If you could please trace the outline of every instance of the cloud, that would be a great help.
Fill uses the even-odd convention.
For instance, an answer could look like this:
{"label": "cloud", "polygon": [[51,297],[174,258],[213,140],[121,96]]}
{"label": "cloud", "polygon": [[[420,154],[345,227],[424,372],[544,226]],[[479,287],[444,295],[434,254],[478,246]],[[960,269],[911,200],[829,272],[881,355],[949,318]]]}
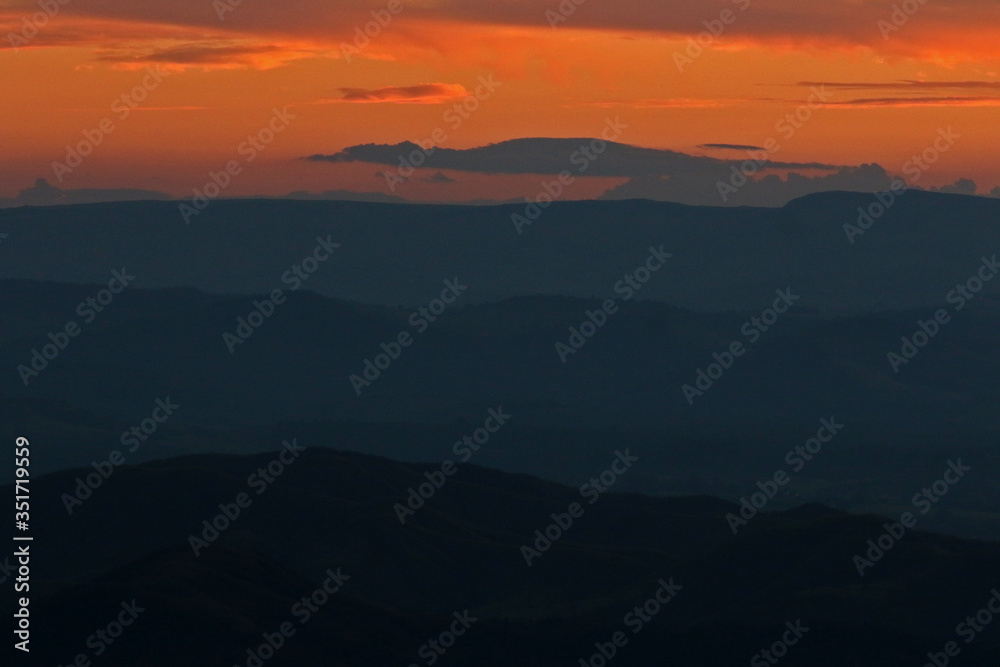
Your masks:
{"label": "cloud", "polygon": [[[728,183],[749,157],[728,160],[661,149],[644,148],[606,141],[600,153],[598,140],[578,139],[525,138],[469,149],[448,149],[437,147],[429,154],[411,141],[393,145],[366,144],[348,147],[338,153],[313,155],[303,159],[318,162],[375,164],[396,166],[415,152],[424,155],[423,169],[494,174],[535,174],[548,178],[567,170],[573,177],[614,177],[626,180],[604,194],[601,199],[649,199],[712,206],[781,206],[793,199],[810,193],[833,190],[872,192],[887,191],[893,178],[877,164],[854,166],[771,161],[757,167],[753,178],[724,201],[720,193],[720,183]],[[730,150],[760,151],[756,147],[734,144],[703,144]],[[432,176],[420,178],[428,182],[443,182],[449,178],[439,171]],[[590,150],[595,159],[585,157]]]}
{"label": "cloud", "polygon": [[115,62],[127,62],[132,61],[187,64],[198,63],[223,63],[247,56],[253,56],[281,51],[281,47],[274,45],[250,46],[217,46],[198,44],[187,44],[156,50],[152,50],[130,55],[119,51],[109,52],[98,52],[93,59],[98,61]]}
{"label": "cloud", "polygon": [[735,106],[762,99],[763,98],[715,98],[711,99],[699,98],[648,99],[607,101],[587,103],[586,106],[592,106],[602,108],[608,108],[625,107],[635,109],[668,109],[721,108]]}
{"label": "cloud", "polygon": [[469,92],[460,84],[432,83],[398,87],[386,87],[374,89],[348,88],[341,88],[342,97],[324,101],[330,102],[369,103],[426,104],[439,104],[467,97]]}
{"label": "cloud", "polygon": [[845,90],[864,90],[869,89],[888,90],[924,91],[955,89],[989,89],[1000,90],[1000,81],[934,81],[900,80],[887,82],[799,82],[793,85],[805,87],[822,86]]}
{"label": "cloud", "polygon": [[870,107],[968,106],[1000,106],[1000,95],[995,96],[983,95],[976,96],[962,95],[929,95],[920,93],[952,91],[993,90],[1000,92],[1000,81],[933,81],[900,80],[884,82],[800,82],[791,85],[803,87],[823,87],[844,91],[875,91],[887,93],[887,96],[851,99],[843,101],[830,101],[825,104],[832,106],[859,108]]}
{"label": "cloud", "polygon": [[852,107],[856,108],[867,107],[907,107],[930,106],[1000,106],[1000,97],[994,97],[978,96],[974,97],[952,96],[937,97],[882,98],[865,98],[836,102],[826,102],[830,106]]}
{"label": "cloud", "polygon": [[931,188],[932,190],[943,193],[970,195],[975,195],[977,190],[977,185],[973,180],[966,178],[960,178],[953,184],[937,188]]}
{"label": "cloud", "polygon": [[[590,176],[631,177],[647,174],[673,174],[684,170],[704,174],[707,169],[727,169],[734,162],[703,156],[694,156],[674,151],[639,147],[613,142],[604,142],[604,150],[593,161],[586,158],[586,152],[592,150],[592,139],[523,138],[470,149],[451,149],[439,147],[425,157],[422,167],[432,169],[499,174],[557,174],[565,170]],[[308,161],[342,163],[357,162],[395,166],[414,152],[425,153],[421,147],[411,141],[393,145],[368,144],[352,146],[334,154],[317,154],[306,157]],[[769,167],[779,169],[803,169],[836,170],[839,166],[819,163],[769,162]],[[585,164],[586,170],[578,171]]]}
{"label": "cloud", "polygon": [[290,60],[292,56],[286,47],[274,44],[251,45],[247,44],[229,44],[190,43],[155,49],[103,49],[96,52],[92,59],[99,62],[146,64],[153,63],[191,65],[249,64],[258,64],[268,60],[274,60],[275,56],[282,56],[282,60]]}
{"label": "cloud", "polygon": [[[775,48],[812,48],[819,45],[848,49],[867,47],[880,52],[917,56],[940,61],[957,58],[969,60],[995,56],[1000,27],[996,19],[996,4],[991,0],[953,0],[920,4],[919,15],[885,38],[878,22],[893,24],[893,4],[862,0],[746,0],[705,4],[704,0],[675,0],[668,11],[651,0],[619,0],[615,2],[591,2],[558,27],[560,31],[591,30],[625,33],[624,37],[648,35],[687,39],[705,31],[705,22],[717,20],[722,7],[734,13],[735,19],[718,38],[718,48],[735,48],[762,43]],[[173,0],[169,2],[137,2],[133,0],[103,0],[99,2],[71,2],[61,7],[57,22],[67,26],[90,20],[187,29],[188,34],[209,31],[262,38],[305,39],[324,44],[352,43],[357,33],[373,22],[372,12],[386,12],[386,0],[339,0],[335,4],[309,0],[287,0],[280,4],[243,2],[221,16],[209,0]],[[458,32],[468,25],[526,28],[553,35],[545,13],[559,8],[555,0],[407,0],[400,14],[391,17],[393,34],[408,34],[411,42],[420,44],[422,27],[450,25]],[[36,0],[8,0],[0,12],[0,35],[19,28],[22,18],[38,11]],[[88,37],[94,41],[119,35],[91,32]]]}
{"label": "cloud", "polygon": [[734,150],[755,151],[766,150],[765,148],[758,146],[734,144],[728,144],[711,143],[707,144],[701,144],[696,147],[698,148],[712,150]]}
{"label": "cloud", "polygon": [[[155,64],[165,65],[174,70],[195,67],[202,69],[245,68],[272,69],[300,59],[341,55],[332,48],[310,40],[265,37],[238,34],[218,24],[193,30],[190,26],[139,22],[115,18],[74,17],[65,15],[69,5],[20,48],[73,47],[90,49],[89,62],[109,64],[120,69],[136,69]],[[0,35],[8,35],[7,39],[0,40],[0,51],[14,48],[8,33],[20,34],[23,29],[23,18],[0,9]]]}
{"label": "cloud", "polygon": [[[606,141],[603,151],[590,161],[584,151],[595,151],[595,139],[524,138],[470,149],[448,149],[437,147],[429,155],[416,144],[409,142],[392,145],[369,144],[353,146],[331,155],[316,154],[303,159],[315,162],[378,164],[396,166],[416,152],[426,156],[421,168],[492,174],[534,174],[550,178],[566,170],[574,177],[612,177],[626,179],[602,195],[600,200],[648,199],[702,206],[782,206],[793,199],[814,193],[827,191],[884,192],[891,188],[893,177],[879,164],[865,164],[857,166],[773,161],[745,167],[762,148],[737,144],[703,144],[699,147],[747,151],[749,155],[740,159],[722,159],[667,150],[645,148]],[[731,183],[735,173],[744,169],[753,173],[744,186],[726,190],[726,200],[722,198],[720,183]],[[976,185],[966,178],[940,191],[972,194]],[[426,182],[443,182],[453,180],[440,172],[419,179]]]}

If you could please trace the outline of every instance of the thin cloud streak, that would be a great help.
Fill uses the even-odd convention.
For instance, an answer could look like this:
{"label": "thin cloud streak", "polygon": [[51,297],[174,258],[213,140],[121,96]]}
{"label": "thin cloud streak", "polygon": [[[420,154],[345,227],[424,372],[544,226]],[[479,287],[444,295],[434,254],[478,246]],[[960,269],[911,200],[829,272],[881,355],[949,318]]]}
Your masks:
{"label": "thin cloud streak", "polygon": [[325,101],[331,103],[341,102],[346,103],[385,103],[408,104],[439,104],[467,97],[469,93],[461,84],[430,83],[396,87],[385,87],[374,89],[352,88],[340,88],[341,97]]}
{"label": "thin cloud streak", "polygon": [[932,81],[904,80],[903,81],[883,82],[799,82],[793,85],[803,87],[824,86],[844,90],[906,90],[921,91],[959,89],[989,89],[1000,90],[1000,81]]}
{"label": "thin cloud streak", "polygon": [[856,108],[889,107],[895,108],[908,107],[925,107],[929,106],[946,107],[987,107],[1000,106],[1000,97],[950,97],[894,98],[865,98],[836,102],[827,102],[831,106],[845,108]]}

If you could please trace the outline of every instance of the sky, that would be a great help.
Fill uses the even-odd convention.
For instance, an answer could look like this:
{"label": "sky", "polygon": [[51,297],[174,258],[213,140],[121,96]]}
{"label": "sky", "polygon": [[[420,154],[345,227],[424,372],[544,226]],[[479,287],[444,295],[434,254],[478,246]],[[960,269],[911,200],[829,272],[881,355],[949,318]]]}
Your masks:
{"label": "sky", "polygon": [[[1000,129],[1000,7],[995,0],[677,0],[503,0],[292,0],[279,4],[257,0],[173,0],[167,3],[130,0],[0,0],[0,76],[5,97],[0,109],[0,197],[12,197],[42,177],[61,188],[142,188],[185,198],[233,165],[224,196],[339,190],[374,192],[420,201],[499,200],[536,193],[550,163],[495,170],[489,160],[460,159],[462,151],[523,138],[600,138],[612,124],[617,132],[603,137],[631,146],[704,158],[703,163],[748,159],[748,150],[766,149],[780,179],[791,170],[813,177],[874,164],[893,176],[926,150],[936,158],[912,185],[941,188],[970,178],[980,195],[1000,186],[996,158]],[[402,177],[406,168],[351,158],[365,143],[397,147],[405,142],[451,150],[452,158]],[[642,193],[645,174],[600,169],[601,157],[576,181],[569,198],[597,197],[615,190]],[[954,137],[945,150],[931,151],[942,131]]]}

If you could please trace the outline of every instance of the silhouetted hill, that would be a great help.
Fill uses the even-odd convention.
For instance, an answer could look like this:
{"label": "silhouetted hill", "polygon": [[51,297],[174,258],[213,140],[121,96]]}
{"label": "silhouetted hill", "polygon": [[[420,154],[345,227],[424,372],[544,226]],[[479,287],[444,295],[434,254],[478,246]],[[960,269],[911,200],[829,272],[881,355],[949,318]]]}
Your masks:
{"label": "silhouetted hill", "polygon": [[[274,453],[245,457],[201,456],[121,468],[70,517],[56,500],[79,470],[34,479],[34,497],[47,499],[33,515],[36,552],[32,579],[45,593],[37,622],[59,628],[60,643],[45,650],[55,659],[67,660],[86,636],[133,598],[149,612],[107,656],[106,664],[134,664],[139,648],[164,641],[168,631],[188,639],[191,647],[141,660],[151,667],[199,655],[230,663],[291,615],[292,606],[339,567],[350,579],[274,664],[368,664],[412,660],[421,644],[447,627],[450,612],[467,610],[479,620],[448,657],[449,664],[498,665],[516,663],[515,649],[525,654],[522,664],[571,664],[624,627],[623,616],[652,596],[663,580],[683,587],[621,653],[624,664],[661,665],[665,651],[681,664],[724,665],[745,660],[780,637],[788,620],[810,628],[789,664],[903,665],[917,663],[954,636],[954,624],[986,604],[994,586],[1000,545],[908,532],[862,579],[852,559],[883,531],[885,520],[813,508],[757,516],[734,538],[724,516],[738,506],[707,498],[658,499],[610,491],[590,506],[576,489],[466,465],[402,526],[392,509],[410,487],[425,481],[422,466],[316,448],[303,453],[239,514],[220,538],[196,558],[185,542],[247,485],[246,476],[276,458]],[[585,512],[528,568],[520,548],[575,499]],[[984,665],[1000,656],[1000,640],[986,632],[965,652],[967,664]]]}
{"label": "silhouetted hill", "polygon": [[[934,311],[892,312],[829,320],[796,305],[764,331],[743,328],[758,312],[704,315],[649,302],[626,302],[580,349],[560,354],[557,342],[569,349],[571,327],[579,328],[602,302],[558,297],[526,297],[493,304],[453,306],[420,333],[407,309],[376,308],[332,300],[307,292],[292,293],[245,341],[226,342],[264,296],[215,297],[188,290],[126,290],[88,324],[73,307],[101,288],[10,281],[1,284],[8,298],[0,307],[0,364],[9,369],[0,378],[3,396],[63,400],[95,411],[138,416],[157,398],[169,394],[184,404],[180,422],[230,427],[289,419],[361,419],[371,421],[449,422],[501,403],[517,409],[523,423],[606,426],[625,421],[641,429],[670,430],[697,422],[769,426],[778,419],[798,429],[830,411],[865,427],[932,428],[951,418],[968,430],[992,429],[997,363],[993,340],[1000,313],[986,306],[987,295],[954,316],[916,358],[895,372],[886,357]],[[71,320],[82,330],[35,376],[32,359]],[[709,388],[698,375],[739,340],[746,349]],[[414,342],[376,376],[368,364],[405,330]],[[703,395],[685,393],[684,385],[703,390]]]}
{"label": "silhouetted hill", "polygon": [[[490,304],[455,306],[419,335],[409,322],[410,310],[356,305],[302,291],[294,293],[231,355],[223,338],[261,297],[209,295],[189,289],[126,290],[88,324],[76,315],[76,305],[100,288],[6,280],[0,320],[0,408],[12,417],[0,423],[0,436],[27,435],[49,442],[32,460],[38,473],[88,464],[124,447],[123,433],[149,419],[157,400],[169,400],[180,407],[128,456],[129,462],[207,452],[249,453],[268,448],[290,428],[315,442],[337,442],[339,447],[412,461],[452,458],[451,444],[481,425],[488,409],[501,406],[515,416],[476,462],[568,483],[587,477],[609,446],[637,446],[649,465],[626,482],[635,490],[657,494],[708,493],[739,499],[754,482],[785,465],[785,453],[814,435],[821,419],[833,417],[847,426],[817,463],[791,482],[787,501],[819,501],[858,511],[891,511],[936,477],[945,461],[965,455],[978,470],[949,501],[934,528],[971,536],[1000,536],[994,513],[1000,494],[990,480],[1000,464],[994,449],[997,359],[994,342],[999,315],[975,302],[961,312],[897,374],[885,358],[928,312],[917,311],[828,319],[794,307],[753,344],[740,331],[752,313],[700,314],[649,302],[627,303],[563,365],[555,349],[601,302],[561,297],[526,297]],[[414,334],[414,342],[358,396],[350,376],[364,376],[366,364],[403,330]],[[734,339],[746,343],[747,351],[690,406],[684,392]],[[70,319],[82,329],[37,376],[23,375],[33,358]]]}
{"label": "silhouetted hill", "polygon": [[525,214],[525,204],[488,207],[399,205],[346,202],[271,200],[219,200],[185,224],[176,202],[142,202],[4,210],[0,215],[0,232],[10,234],[4,243],[0,277],[73,282],[106,282],[112,269],[129,267],[141,287],[193,287],[216,293],[263,293],[282,286],[281,275],[311,252],[319,235],[342,245],[311,277],[307,288],[324,295],[363,303],[417,306],[435,297],[443,280],[457,276],[470,287],[462,302],[486,302],[536,293],[603,298],[614,297],[613,284],[644,262],[652,245],[675,255],[643,288],[638,297],[702,312],[763,309],[776,289],[790,287],[802,296],[801,306],[829,315],[936,306],[956,282],[974,275],[982,255],[991,256],[1000,245],[1000,200],[914,191],[901,197],[852,244],[843,226],[857,223],[859,208],[879,204],[872,194],[826,193],[796,200],[781,209],[696,207],[639,200],[556,202],[518,233],[511,216]]}

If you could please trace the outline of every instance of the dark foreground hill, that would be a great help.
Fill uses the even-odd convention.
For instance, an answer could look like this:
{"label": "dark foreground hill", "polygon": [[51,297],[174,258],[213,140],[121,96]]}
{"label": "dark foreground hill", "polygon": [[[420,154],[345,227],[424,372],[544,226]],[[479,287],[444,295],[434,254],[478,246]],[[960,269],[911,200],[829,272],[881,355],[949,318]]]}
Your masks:
{"label": "dark foreground hill", "polygon": [[[999,584],[1000,545],[907,531],[860,576],[854,559],[885,531],[886,518],[853,516],[815,506],[755,516],[733,536],[725,516],[738,506],[704,497],[661,499],[615,492],[614,484],[592,504],[580,490],[472,466],[462,466],[402,526],[393,507],[424,481],[426,467],[322,449],[309,449],[288,462],[259,495],[247,477],[278,458],[275,452],[251,456],[199,456],[119,469],[69,517],[58,498],[84,470],[47,475],[33,480],[32,604],[39,658],[68,665],[79,652],[94,656],[103,640],[87,638],[136,606],[143,609],[115,642],[104,644],[100,665],[247,664],[247,648],[256,648],[286,622],[295,629],[267,665],[431,664],[420,648],[463,618],[475,618],[439,663],[456,665],[579,664],[621,632],[627,640],[616,652],[620,665],[730,665],[748,662],[762,650],[789,638],[787,665],[919,665],[950,641],[961,642],[962,665],[994,665],[1000,653],[1000,639],[990,626],[965,645],[955,626],[985,607]],[[219,504],[235,503],[242,492],[252,499],[216,538],[202,531],[220,512]],[[578,515],[546,545],[534,535],[567,511]],[[308,615],[299,603],[325,584],[336,591]],[[193,552],[191,534],[212,540]],[[527,566],[523,545],[541,549]]]}

